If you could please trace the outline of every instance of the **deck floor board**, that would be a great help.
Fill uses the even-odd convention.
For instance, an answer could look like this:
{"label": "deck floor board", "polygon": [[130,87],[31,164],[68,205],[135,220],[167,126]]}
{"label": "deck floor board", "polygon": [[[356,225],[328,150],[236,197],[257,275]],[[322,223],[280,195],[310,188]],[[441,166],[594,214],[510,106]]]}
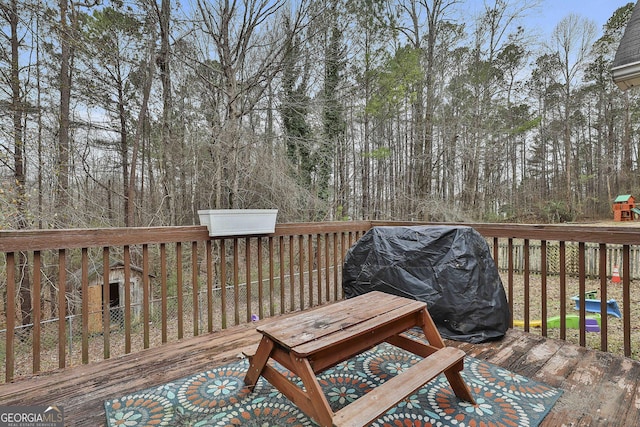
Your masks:
{"label": "deck floor board", "polygon": [[[261,337],[255,330],[255,324],[244,324],[221,331],[186,339],[134,354],[19,380],[14,383],[0,385],[0,404],[4,406],[19,405],[62,405],[65,411],[65,418],[69,426],[99,426],[105,424],[104,401],[187,376],[237,359],[245,348],[256,345]],[[503,340],[479,344],[451,341],[446,344],[462,349],[470,356],[490,362],[520,374],[564,390],[563,395],[542,423],[542,427],[569,426],[621,426],[640,425],[640,362],[606,353],[584,349],[564,341],[550,339],[516,330],[509,330]]]}

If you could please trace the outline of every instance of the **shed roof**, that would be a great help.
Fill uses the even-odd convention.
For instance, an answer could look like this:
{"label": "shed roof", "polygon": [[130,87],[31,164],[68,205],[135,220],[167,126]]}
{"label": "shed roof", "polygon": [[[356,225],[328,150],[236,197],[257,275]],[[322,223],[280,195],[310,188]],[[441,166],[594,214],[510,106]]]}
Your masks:
{"label": "shed roof", "polygon": [[617,203],[626,202],[633,197],[630,195],[618,195],[615,200],[614,202]]}
{"label": "shed roof", "polygon": [[[88,276],[90,281],[96,280],[96,278],[102,278],[103,272],[103,267],[101,263],[95,265],[91,264],[89,268]],[[79,288],[81,285],[82,269],[79,269],[72,273],[71,273],[69,277],[74,286]],[[109,269],[111,273],[111,271],[124,269],[125,264],[121,261],[115,261],[110,264]],[[139,274],[143,274],[144,270],[143,269],[132,264],[130,264],[131,271]],[[148,278],[155,278],[156,276],[152,273],[148,273]]]}
{"label": "shed roof", "polygon": [[634,7],[633,11],[618,48],[612,66],[612,70],[613,81],[618,85],[620,89],[625,90],[640,84],[640,1]]}

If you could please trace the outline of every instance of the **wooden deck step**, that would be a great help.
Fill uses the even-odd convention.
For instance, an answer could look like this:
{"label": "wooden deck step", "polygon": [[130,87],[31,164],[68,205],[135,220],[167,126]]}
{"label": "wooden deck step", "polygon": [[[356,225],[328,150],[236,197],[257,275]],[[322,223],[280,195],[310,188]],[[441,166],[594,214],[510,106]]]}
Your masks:
{"label": "wooden deck step", "polygon": [[410,368],[401,375],[393,378],[384,383],[384,387],[376,387],[371,391],[337,412],[332,419],[335,427],[359,427],[366,426],[406,397],[443,372],[462,360],[465,354],[462,350],[451,347],[444,347]]}

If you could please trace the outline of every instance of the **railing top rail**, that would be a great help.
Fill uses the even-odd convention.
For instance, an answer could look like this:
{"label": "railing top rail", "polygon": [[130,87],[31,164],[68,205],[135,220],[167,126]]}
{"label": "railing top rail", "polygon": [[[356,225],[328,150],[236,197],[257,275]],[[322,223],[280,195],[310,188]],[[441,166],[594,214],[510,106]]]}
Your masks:
{"label": "railing top rail", "polygon": [[511,238],[537,240],[577,242],[589,242],[596,243],[640,245],[640,227],[607,227],[583,225],[558,225],[491,223],[428,223],[406,222],[373,221],[371,226],[424,225],[433,225],[450,226],[455,225],[472,227],[486,237]]}
{"label": "railing top rail", "polygon": [[[335,221],[312,223],[289,223],[277,224],[274,234],[258,236],[235,236],[238,237],[269,237],[365,231],[374,226],[450,225],[471,226],[486,237],[513,238],[536,240],[603,243],[612,244],[640,244],[640,227],[608,227],[573,225],[534,225],[493,223],[436,223],[393,221]],[[211,239],[205,226],[176,226],[172,227],[143,227],[88,229],[24,230],[0,231],[0,252],[9,252],[29,250],[34,251],[57,249],[69,249],[87,247],[116,246],[166,243],[188,241],[203,241]],[[213,239],[233,238],[234,236],[213,237]]]}
{"label": "railing top rail", "polygon": [[208,240],[208,235],[206,226],[185,226],[183,227],[142,227],[120,228],[84,229],[27,230],[7,231],[0,232],[0,251],[7,252],[29,250],[34,251],[54,249],[68,249],[88,247],[117,246],[200,240]]}
{"label": "railing top rail", "polygon": [[[195,241],[205,241],[213,238],[208,235],[207,226],[175,226],[173,227],[142,227],[87,229],[20,230],[0,231],[0,252],[33,251],[82,248],[87,247],[120,246]],[[353,221],[349,222],[297,223],[277,224],[274,233],[265,235],[241,236],[236,237],[270,237],[293,235],[303,235],[362,231],[371,228],[371,223],[367,221]],[[233,235],[223,237],[214,237],[213,239],[233,238]]]}
{"label": "railing top rail", "polygon": [[585,242],[615,244],[640,244],[640,228],[611,228],[611,227],[556,225],[558,226],[538,225],[530,225],[518,226],[507,224],[478,224],[476,228],[481,234],[495,237],[510,238],[518,238],[536,240],[553,240],[573,242]]}

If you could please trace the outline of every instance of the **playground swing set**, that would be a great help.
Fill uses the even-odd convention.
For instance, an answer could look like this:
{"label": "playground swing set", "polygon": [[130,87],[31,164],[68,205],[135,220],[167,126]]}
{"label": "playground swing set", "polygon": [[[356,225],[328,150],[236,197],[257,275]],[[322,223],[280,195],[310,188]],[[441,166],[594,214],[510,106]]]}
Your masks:
{"label": "playground swing set", "polygon": [[635,206],[635,198],[631,195],[618,195],[614,201],[613,204],[614,221],[633,221],[640,218],[640,209]]}

